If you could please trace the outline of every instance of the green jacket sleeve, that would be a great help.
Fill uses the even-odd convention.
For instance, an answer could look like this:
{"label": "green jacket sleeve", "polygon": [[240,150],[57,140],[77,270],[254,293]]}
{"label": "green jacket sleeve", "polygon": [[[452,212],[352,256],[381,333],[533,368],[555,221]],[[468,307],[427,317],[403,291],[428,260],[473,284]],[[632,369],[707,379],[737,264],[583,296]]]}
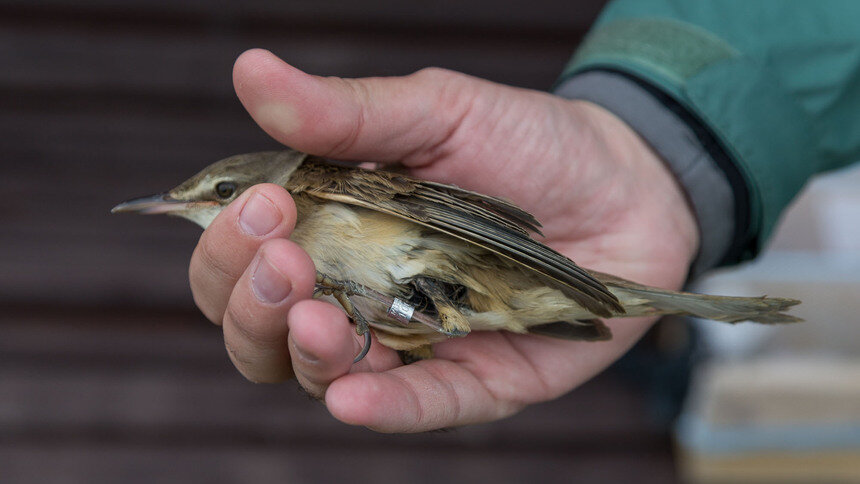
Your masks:
{"label": "green jacket sleeve", "polygon": [[746,191],[744,203],[748,210],[742,232],[736,235],[742,242],[736,260],[753,257],[766,241],[784,208],[812,175],[860,160],[860,0],[698,0],[615,0],[604,11],[563,73],[561,82],[584,71],[609,70],[626,74],[653,86],[689,112],[713,134],[736,169]]}

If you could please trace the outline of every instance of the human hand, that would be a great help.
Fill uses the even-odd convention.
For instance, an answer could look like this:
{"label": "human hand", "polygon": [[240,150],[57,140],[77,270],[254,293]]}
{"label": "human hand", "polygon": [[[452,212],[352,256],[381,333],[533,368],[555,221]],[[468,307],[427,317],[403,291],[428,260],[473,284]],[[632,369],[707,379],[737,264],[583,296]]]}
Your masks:
{"label": "human hand", "polygon": [[[445,70],[431,69],[400,78],[339,79],[310,76],[286,64],[267,51],[253,50],[240,55],[233,72],[237,95],[259,125],[274,138],[295,149],[333,158],[403,163],[413,175],[508,199],[534,214],[544,224],[545,243],[584,266],[650,285],[674,289],[681,285],[699,244],[696,224],[682,192],[665,165],[631,129],[605,110],[586,102],[565,100],[548,94],[500,85]],[[254,382],[275,382],[294,376],[307,391],[323,400],[333,416],[345,422],[388,432],[412,432],[500,419],[532,404],[560,396],[592,377],[624,353],[653,322],[645,319],[610,320],[614,339],[606,342],[575,342],[503,332],[480,332],[434,345],[435,358],[403,367],[394,351],[376,343],[366,358],[353,366],[352,360],[362,344],[342,311],[327,303],[309,299],[315,281],[312,261],[298,246],[287,239],[295,222],[295,207],[286,191],[274,185],[261,185],[249,190],[220,214],[204,233],[191,261],[190,274],[195,301],[209,319],[222,325],[229,355],[241,373]]]}

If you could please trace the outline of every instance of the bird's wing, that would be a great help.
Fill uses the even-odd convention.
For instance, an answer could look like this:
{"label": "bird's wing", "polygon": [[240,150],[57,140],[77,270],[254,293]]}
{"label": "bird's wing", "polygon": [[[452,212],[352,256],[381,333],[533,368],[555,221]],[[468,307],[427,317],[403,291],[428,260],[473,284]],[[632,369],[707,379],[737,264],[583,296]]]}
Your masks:
{"label": "bird's wing", "polygon": [[514,261],[533,271],[548,285],[558,289],[596,315],[607,317],[624,311],[617,299],[603,284],[568,258],[531,238],[528,231],[539,232],[540,224],[531,214],[506,201],[447,185],[417,180],[401,174],[334,165],[317,158],[309,158],[291,176],[286,188],[293,193],[303,193],[320,198],[363,207],[400,217],[469,242]]}

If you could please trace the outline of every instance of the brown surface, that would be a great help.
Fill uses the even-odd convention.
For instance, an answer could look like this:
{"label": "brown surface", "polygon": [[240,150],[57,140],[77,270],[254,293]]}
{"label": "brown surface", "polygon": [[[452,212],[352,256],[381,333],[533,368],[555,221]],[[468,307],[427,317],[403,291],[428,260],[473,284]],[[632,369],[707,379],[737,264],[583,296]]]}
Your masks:
{"label": "brown surface", "polygon": [[0,215],[0,482],[330,482],[531,481],[554,482],[667,482],[674,479],[666,432],[647,423],[642,394],[606,375],[561,400],[529,409],[508,421],[449,432],[407,436],[380,435],[334,422],[320,405],[299,393],[293,384],[263,387],[242,381],[226,359],[218,331],[194,311],[187,286],[187,260],[199,230],[177,220],[110,216],[106,212],[120,200],[165,189],[213,160],[235,153],[276,147],[251,121],[233,96],[229,69],[239,51],[263,45],[312,73],[349,76],[405,74],[432,64],[511,84],[542,89],[549,87],[603,2],[465,0],[424,10],[404,1],[320,1],[180,2],[130,0],[125,2],[56,0],[0,3],[0,189],[4,195]]}
{"label": "brown surface", "polygon": [[339,482],[350,476],[389,483],[411,474],[414,482],[432,482],[444,476],[515,482],[538,479],[544,482],[613,482],[637,476],[637,482],[671,482],[673,473],[665,432],[648,424],[641,396],[611,377],[602,377],[561,400],[534,407],[511,419],[498,423],[444,432],[402,436],[383,435],[343,425],[329,417],[322,406],[300,393],[294,385],[253,385],[240,378],[226,359],[217,329],[194,313],[114,310],[51,311],[7,308],[0,318],[0,455],[3,482],[60,482],[112,482],[124,475],[127,482],[151,482],[156,478],[194,482],[230,482],[240,476],[255,476],[256,482],[277,482],[284,476],[306,481]]}

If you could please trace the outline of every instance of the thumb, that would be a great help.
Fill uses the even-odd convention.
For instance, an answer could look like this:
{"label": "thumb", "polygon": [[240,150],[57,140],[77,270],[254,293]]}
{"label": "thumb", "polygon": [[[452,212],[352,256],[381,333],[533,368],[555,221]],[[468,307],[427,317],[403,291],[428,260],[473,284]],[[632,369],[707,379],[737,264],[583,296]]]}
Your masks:
{"label": "thumb", "polygon": [[475,89],[482,81],[460,74],[440,69],[426,69],[405,77],[347,79],[309,75],[285,63],[269,51],[256,49],[244,52],[236,61],[233,72],[234,84],[238,97],[256,122],[271,136],[290,147],[315,154],[353,160],[392,161],[406,161],[413,165],[421,164],[422,159],[429,162],[456,130],[468,109]]}

